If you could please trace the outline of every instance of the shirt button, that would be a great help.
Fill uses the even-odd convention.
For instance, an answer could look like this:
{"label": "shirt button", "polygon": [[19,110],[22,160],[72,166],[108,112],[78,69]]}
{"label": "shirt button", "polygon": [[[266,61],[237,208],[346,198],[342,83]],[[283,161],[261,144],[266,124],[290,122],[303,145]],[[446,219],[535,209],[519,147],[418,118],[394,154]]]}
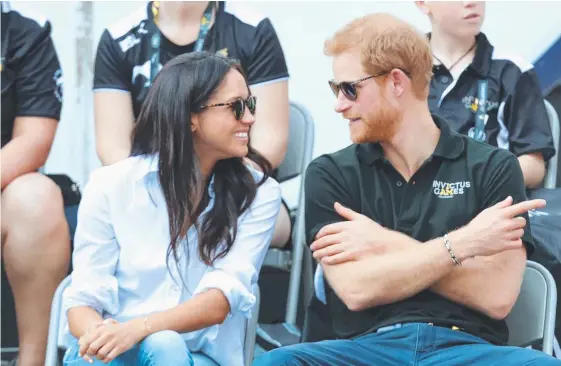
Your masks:
{"label": "shirt button", "polygon": [[398,187],[401,187],[403,183],[400,181],[398,181],[397,184]]}
{"label": "shirt button", "polygon": [[442,82],[440,83],[447,84],[450,82],[450,78],[447,76],[442,76],[440,80]]}

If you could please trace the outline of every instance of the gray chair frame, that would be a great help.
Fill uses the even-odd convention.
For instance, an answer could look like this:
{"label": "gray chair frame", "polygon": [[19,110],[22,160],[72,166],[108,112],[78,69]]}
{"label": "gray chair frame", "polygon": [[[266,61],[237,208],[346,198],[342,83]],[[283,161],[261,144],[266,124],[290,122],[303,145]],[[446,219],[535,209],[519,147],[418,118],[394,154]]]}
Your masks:
{"label": "gray chair frame", "polygon": [[[58,351],[59,330],[62,317],[65,316],[62,312],[62,297],[64,290],[71,284],[71,274],[60,283],[55,292],[52,303],[48,335],[47,352],[46,350],[45,366],[59,366]],[[256,297],[256,301],[251,312],[251,318],[247,320],[244,344],[244,366],[251,366],[254,356],[256,331],[258,322],[260,301],[260,292],[257,284],[252,284],[252,291]]]}
{"label": "gray chair frame", "polygon": [[285,322],[295,327],[298,308],[300,283],[302,275],[302,261],[304,249],[301,244],[305,244],[304,182],[304,174],[307,167],[312,160],[315,134],[313,118],[307,109],[300,104],[290,101],[290,128],[287,152],[284,161],[278,168],[277,181],[282,182],[301,176],[301,181],[295,222],[292,232],[292,253],[286,250],[271,248],[268,252],[263,265],[266,266],[290,270],[290,277]]}
{"label": "gray chair frame", "polygon": [[552,189],[557,187],[557,173],[559,154],[560,123],[558,114],[552,104],[548,101],[544,100],[551,128],[552,135],[554,143],[555,151],[555,155],[550,159],[548,163],[546,175],[544,181],[544,187]]}
{"label": "gray chair frame", "polygon": [[523,280],[519,296],[512,310],[506,319],[509,330],[509,339],[508,344],[514,346],[524,347],[542,342],[542,351],[548,355],[552,355],[553,349],[554,335],[556,317],[557,295],[557,290],[555,282],[551,274],[545,267],[538,263],[531,261],[527,261]]}

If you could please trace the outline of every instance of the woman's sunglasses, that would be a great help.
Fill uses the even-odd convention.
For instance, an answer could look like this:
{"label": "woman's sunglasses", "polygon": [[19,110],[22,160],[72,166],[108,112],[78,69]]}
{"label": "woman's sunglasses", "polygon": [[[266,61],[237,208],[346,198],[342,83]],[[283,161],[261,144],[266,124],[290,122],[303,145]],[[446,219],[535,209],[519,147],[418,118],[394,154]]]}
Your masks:
{"label": "woman's sunglasses", "polygon": [[225,103],[221,103],[206,105],[201,106],[201,110],[202,109],[213,107],[228,106],[233,111],[235,119],[239,121],[243,118],[246,109],[246,105],[251,114],[255,116],[256,106],[256,96],[250,96],[246,99],[239,98],[231,102]]}
{"label": "woman's sunglasses", "polygon": [[[341,91],[345,97],[351,101],[356,101],[357,97],[358,97],[356,85],[364,81],[384,75],[389,73],[389,71],[385,71],[380,73],[363,78],[353,81],[345,81],[338,83],[332,80],[328,82],[331,89],[335,96],[335,97],[339,97],[338,96]],[[404,72],[410,78],[409,73],[403,70],[400,71]]]}

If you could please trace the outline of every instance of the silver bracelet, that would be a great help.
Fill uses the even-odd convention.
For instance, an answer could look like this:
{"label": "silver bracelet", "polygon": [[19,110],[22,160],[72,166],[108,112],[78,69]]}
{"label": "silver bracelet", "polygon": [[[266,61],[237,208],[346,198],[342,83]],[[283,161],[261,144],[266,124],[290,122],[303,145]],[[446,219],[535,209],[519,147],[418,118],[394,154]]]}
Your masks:
{"label": "silver bracelet", "polygon": [[453,252],[451,248],[450,242],[448,236],[448,234],[445,234],[444,237],[444,242],[445,246],[448,251],[450,256],[453,261],[457,266],[461,266],[461,264]]}
{"label": "silver bracelet", "polygon": [[142,320],[144,320],[145,329],[150,333],[152,333],[152,327],[150,322],[149,321],[148,317],[146,317]]}

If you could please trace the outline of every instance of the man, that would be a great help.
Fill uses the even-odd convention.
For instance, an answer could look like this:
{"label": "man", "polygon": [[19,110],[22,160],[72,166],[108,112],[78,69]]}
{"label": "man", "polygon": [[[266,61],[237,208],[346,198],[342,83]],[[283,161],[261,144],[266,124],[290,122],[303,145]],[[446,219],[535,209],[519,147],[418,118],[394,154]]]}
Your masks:
{"label": "man", "polygon": [[1,25],[2,57],[1,72],[2,82],[1,207],[2,257],[8,280],[14,295],[20,348],[18,366],[44,365],[50,309],[52,297],[57,286],[67,273],[70,253],[69,229],[64,214],[63,198],[59,187],[49,178],[37,172],[47,159],[55,134],[61,110],[62,98],[61,90],[62,76],[58,59],[50,36],[51,27],[49,22],[37,22],[9,9],[9,4],[2,2]]}
{"label": "man", "polygon": [[546,163],[555,153],[549,122],[537,76],[532,64],[513,54],[493,47],[484,34],[480,32],[485,14],[485,2],[467,1],[454,1],[434,2],[417,1],[417,6],[430,19],[432,32],[429,36],[435,65],[433,69],[434,76],[430,83],[429,105],[432,112],[446,118],[453,129],[477,139],[508,150],[517,156],[521,166],[525,184],[529,188],[537,188],[542,184],[546,170]]}
{"label": "man", "polygon": [[260,356],[253,365],[408,365],[413,364],[442,365],[489,365],[499,362],[503,365],[546,365],[559,363],[554,358],[534,350],[497,345],[507,343],[508,331],[504,319],[510,311],[519,293],[527,256],[533,245],[529,228],[525,228],[527,210],[545,206],[544,200],[526,201],[522,175],[518,161],[510,152],[487,145],[451,131],[444,119],[430,114],[427,99],[432,63],[428,40],[409,25],[387,14],[375,14],[355,20],[336,33],[325,45],[326,54],[333,57],[334,80],[330,85],[337,97],[335,110],[348,120],[353,145],[335,153],[319,157],[309,167],[306,176],[306,216],[307,238],[325,276],[326,298],[336,340],[300,344],[275,350]]}

